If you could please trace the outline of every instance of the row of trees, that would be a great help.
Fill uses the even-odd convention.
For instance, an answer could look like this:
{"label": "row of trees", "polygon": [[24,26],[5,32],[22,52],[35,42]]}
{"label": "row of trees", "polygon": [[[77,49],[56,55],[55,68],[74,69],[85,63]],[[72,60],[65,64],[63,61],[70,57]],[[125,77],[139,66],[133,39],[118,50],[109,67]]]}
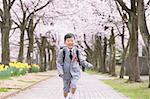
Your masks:
{"label": "row of trees", "polygon": [[[9,43],[10,37],[10,33],[12,33],[12,35],[17,32],[14,30],[19,30],[20,32],[19,48],[19,52],[17,61],[19,62],[23,62],[25,60],[29,64],[32,64],[33,62],[33,58],[32,56],[35,49],[38,49],[38,54],[40,61],[38,62],[41,68],[41,71],[45,71],[47,63],[50,65],[49,69],[54,69],[56,57],[56,45],[55,47],[56,40],[50,36],[46,37],[47,36],[42,36],[36,35],[36,34],[35,30],[37,25],[39,24],[41,20],[45,18],[44,13],[43,13],[39,12],[42,11],[44,8],[48,7],[51,2],[51,0],[46,1],[45,3],[41,2],[41,0],[31,2],[31,4],[22,0],[18,0],[20,1],[18,3],[17,0],[3,0],[2,3],[2,8],[0,8],[0,23],[1,37],[2,57],[2,61],[1,59],[2,64],[8,65],[10,61],[10,41]],[[26,59],[25,59],[24,58],[25,40],[26,42],[25,35],[27,35],[27,39],[28,43]],[[49,33],[48,35],[53,35]],[[13,17],[11,16],[14,15]],[[48,56],[48,60],[47,58]]]}
{"label": "row of trees", "polygon": [[[121,0],[117,0],[115,1],[119,11],[124,23],[126,24],[126,26],[128,29],[130,37],[129,42],[129,56],[128,54],[129,62],[129,81],[140,81],[140,71],[138,61],[138,30],[140,30],[140,32],[143,38],[144,43],[146,48],[146,52],[148,63],[147,63],[149,67],[149,73],[150,71],[150,54],[149,56],[150,50],[150,34],[148,30],[147,24],[146,23],[145,8],[145,1],[143,0],[130,0],[131,8],[128,8],[125,3]],[[146,4],[149,5],[150,0]],[[149,76],[150,78],[150,73]],[[150,88],[150,83],[149,86]]]}
{"label": "row of trees", "polygon": [[[150,80],[150,34],[146,23],[146,19],[145,10],[146,12],[145,6],[149,6],[150,1],[149,0],[146,4],[144,0],[130,0],[131,7],[128,7],[124,1],[122,0],[114,0],[117,9],[122,19],[121,26],[121,30],[114,22],[113,24],[115,25],[111,26],[108,26],[104,24],[105,26],[104,30],[108,30],[107,29],[111,30],[109,39],[105,37],[103,41],[102,38],[103,34],[99,35],[99,33],[97,34],[95,34],[93,46],[91,48],[88,44],[86,40],[86,35],[84,35],[84,44],[86,47],[85,52],[87,53],[87,57],[89,61],[90,61],[94,64],[95,68],[95,70],[97,70],[100,72],[106,73],[107,72],[111,74],[112,76],[116,76],[115,69],[115,62],[116,53],[115,38],[119,36],[120,38],[121,36],[121,42],[123,51],[122,54],[122,63],[120,73],[120,78],[124,78],[123,77],[125,73],[125,67],[128,67],[128,73],[129,77],[128,81],[131,82],[141,82],[140,75],[140,70],[138,56],[138,40],[139,32],[141,33],[145,46],[147,58],[149,69],[149,80]],[[126,45],[125,43],[125,35],[128,35],[127,33],[129,33],[129,39],[128,40]],[[114,28],[118,30],[118,34],[115,33]],[[108,57],[108,64],[106,64],[106,57]],[[82,48],[83,46],[80,42],[79,44]],[[129,31],[127,32],[125,31],[126,28]],[[105,54],[109,51],[109,55]],[[149,86],[147,87],[150,87],[150,81],[149,81]],[[128,66],[124,66],[126,65],[127,62],[128,64]]]}

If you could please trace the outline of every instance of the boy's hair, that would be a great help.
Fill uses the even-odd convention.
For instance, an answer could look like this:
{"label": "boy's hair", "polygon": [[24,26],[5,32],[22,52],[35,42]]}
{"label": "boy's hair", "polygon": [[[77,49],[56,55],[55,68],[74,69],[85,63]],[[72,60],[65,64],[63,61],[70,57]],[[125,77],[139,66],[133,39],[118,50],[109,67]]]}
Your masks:
{"label": "boy's hair", "polygon": [[64,41],[66,41],[66,39],[70,38],[74,38],[75,40],[75,38],[74,34],[70,33],[66,34],[64,37]]}

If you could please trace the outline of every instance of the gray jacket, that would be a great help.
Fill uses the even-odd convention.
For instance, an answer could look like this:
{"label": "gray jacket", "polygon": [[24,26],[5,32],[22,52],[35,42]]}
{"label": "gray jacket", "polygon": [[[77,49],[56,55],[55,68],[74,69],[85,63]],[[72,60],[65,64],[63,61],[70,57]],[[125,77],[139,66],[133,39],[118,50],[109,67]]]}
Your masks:
{"label": "gray jacket", "polygon": [[[73,77],[74,78],[79,79],[80,77],[80,70],[81,72],[80,68],[82,67],[79,66],[79,62],[77,61],[77,57],[76,52],[77,48],[75,47],[73,47],[72,52],[72,53],[73,56],[72,61],[69,56],[70,53],[68,48],[66,47],[65,47],[59,51],[57,59],[57,67],[58,73],[59,75],[63,75],[64,78],[62,79],[69,79]],[[86,68],[91,68],[94,66],[86,61],[87,60],[82,59],[80,51],[79,50],[79,54],[80,64]],[[65,58],[63,63],[63,57],[64,57],[63,53],[63,49],[65,52]]]}

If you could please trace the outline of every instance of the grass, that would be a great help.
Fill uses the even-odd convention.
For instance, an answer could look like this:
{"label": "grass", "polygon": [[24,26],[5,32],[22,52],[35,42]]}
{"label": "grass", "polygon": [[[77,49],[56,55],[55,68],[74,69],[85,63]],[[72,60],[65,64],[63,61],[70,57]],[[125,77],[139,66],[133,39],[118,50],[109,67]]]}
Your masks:
{"label": "grass", "polygon": [[85,72],[91,74],[97,74],[99,73],[93,70],[89,69],[90,70],[86,70]]}
{"label": "grass", "polygon": [[109,75],[108,74],[108,73],[103,74],[103,73],[95,71],[91,69],[84,71],[89,74],[102,75],[107,76],[111,76]]}
{"label": "grass", "polygon": [[[102,74],[103,74],[103,73],[95,71],[91,69],[87,69],[89,70],[84,71],[90,74],[99,74],[97,75]],[[116,70],[116,74],[119,75],[121,67],[122,66],[116,65],[115,70]],[[104,75],[105,75],[105,74],[104,73]],[[107,74],[106,73],[106,75],[107,75]]]}
{"label": "grass", "polygon": [[0,77],[0,80],[11,80],[11,77]]}
{"label": "grass", "polygon": [[127,81],[123,79],[124,80],[119,79],[115,79],[113,80],[104,80],[103,82],[109,85],[116,90],[117,90],[125,95],[130,97],[130,99],[150,99],[150,89],[148,87],[148,82],[146,81],[147,82],[137,83],[124,83]]}
{"label": "grass", "polygon": [[7,88],[0,88],[0,92],[8,92],[10,90]]}

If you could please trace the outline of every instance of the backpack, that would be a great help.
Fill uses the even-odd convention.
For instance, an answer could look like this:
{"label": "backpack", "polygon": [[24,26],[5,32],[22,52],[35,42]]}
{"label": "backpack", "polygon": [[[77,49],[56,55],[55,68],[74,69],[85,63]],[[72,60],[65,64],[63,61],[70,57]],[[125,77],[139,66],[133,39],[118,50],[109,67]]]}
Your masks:
{"label": "backpack", "polygon": [[[78,61],[80,66],[82,66],[82,71],[84,72],[85,71],[85,67],[80,64],[79,54],[79,50],[77,48],[76,51],[77,59]],[[63,61],[64,63],[66,53],[64,49],[65,48],[60,48],[63,49]]]}

